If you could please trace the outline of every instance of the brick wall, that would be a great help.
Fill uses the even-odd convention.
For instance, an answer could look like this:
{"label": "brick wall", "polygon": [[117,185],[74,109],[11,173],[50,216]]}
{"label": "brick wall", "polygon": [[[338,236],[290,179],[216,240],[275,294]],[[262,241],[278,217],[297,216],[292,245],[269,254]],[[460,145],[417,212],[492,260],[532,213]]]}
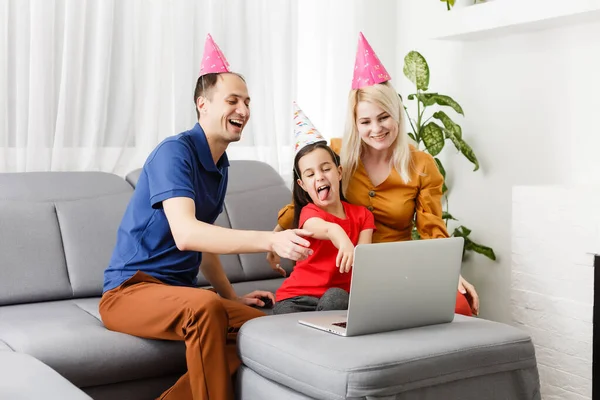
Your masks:
{"label": "brick wall", "polygon": [[594,286],[594,253],[600,253],[600,188],[590,187],[543,187],[522,186],[513,188],[512,221],[511,236],[512,240],[511,309],[513,323],[528,332],[534,340],[544,400],[583,400],[592,398],[592,353]]}

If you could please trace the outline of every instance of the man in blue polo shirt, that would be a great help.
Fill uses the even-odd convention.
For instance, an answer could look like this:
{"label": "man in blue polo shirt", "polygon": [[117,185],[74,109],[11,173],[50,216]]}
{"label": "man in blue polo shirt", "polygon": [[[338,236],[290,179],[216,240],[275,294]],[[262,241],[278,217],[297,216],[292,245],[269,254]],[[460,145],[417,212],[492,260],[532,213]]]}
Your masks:
{"label": "man in blue polo shirt", "polygon": [[[228,160],[225,151],[229,143],[238,141],[250,115],[249,98],[245,81],[238,75],[227,70],[223,73],[207,73],[199,77],[194,95],[199,122],[190,130],[163,140],[148,157],[118,231],[117,241],[109,267],[105,270],[104,293],[99,307],[104,325],[109,329],[151,339],[185,340],[188,372],[180,378],[175,385],[163,393],[160,399],[233,399],[233,393],[230,376],[239,365],[236,348],[236,332],[245,321],[265,314],[248,305],[265,305],[259,298],[265,296],[274,301],[272,292],[256,291],[242,297],[237,295],[222,268],[217,254],[248,253],[274,251],[283,257],[296,260],[306,258],[310,253],[309,242],[300,236],[310,236],[309,231],[291,230],[276,233],[233,230],[213,225],[223,206],[227,183]],[[197,288],[196,276],[200,270],[217,292]]]}

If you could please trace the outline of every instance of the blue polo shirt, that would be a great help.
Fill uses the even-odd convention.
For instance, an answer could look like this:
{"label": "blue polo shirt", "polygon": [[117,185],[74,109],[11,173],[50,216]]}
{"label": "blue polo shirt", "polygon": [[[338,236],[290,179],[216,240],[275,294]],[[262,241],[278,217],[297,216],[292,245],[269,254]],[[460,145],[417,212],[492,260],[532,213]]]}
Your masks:
{"label": "blue polo shirt", "polygon": [[213,224],[222,210],[228,181],[228,159],[225,152],[215,166],[205,133],[197,123],[192,130],[164,139],[149,156],[145,163],[134,192],[126,210],[117,233],[117,242],[109,265],[104,274],[104,291],[110,290],[120,285],[140,270],[168,284],[183,286],[196,286],[202,254],[194,251],[181,251],[177,248],[162,206],[162,201],[175,197],[189,197],[195,201],[196,218],[200,221]]}

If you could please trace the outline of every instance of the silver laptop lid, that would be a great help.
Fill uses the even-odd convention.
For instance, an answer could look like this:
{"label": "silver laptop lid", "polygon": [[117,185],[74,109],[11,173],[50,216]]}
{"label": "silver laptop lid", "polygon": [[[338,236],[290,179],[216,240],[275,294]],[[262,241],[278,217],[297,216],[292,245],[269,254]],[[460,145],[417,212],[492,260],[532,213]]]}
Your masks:
{"label": "silver laptop lid", "polygon": [[409,328],[441,323],[452,322],[454,315],[457,289],[461,266],[464,240],[460,237],[372,244],[356,246],[348,312],[347,335],[349,336]]}

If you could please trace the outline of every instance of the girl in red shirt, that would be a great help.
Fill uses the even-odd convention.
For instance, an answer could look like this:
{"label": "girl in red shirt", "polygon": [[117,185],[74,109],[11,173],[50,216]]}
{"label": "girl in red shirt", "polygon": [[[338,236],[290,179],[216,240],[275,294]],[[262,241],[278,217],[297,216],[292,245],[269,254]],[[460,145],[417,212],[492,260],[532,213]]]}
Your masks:
{"label": "girl in red shirt", "polygon": [[[294,178],[293,198],[295,206],[294,226],[313,232],[312,238],[308,238],[313,254],[306,259],[297,262],[293,271],[276,293],[277,302],[273,310],[274,315],[293,312],[347,309],[348,305],[351,276],[350,271],[353,264],[354,248],[357,244],[371,243],[372,232],[375,228],[373,215],[367,208],[350,204],[342,200],[341,181],[342,174],[338,156],[333,152],[316,130],[312,129],[299,139],[297,132],[296,156],[294,162]],[[297,108],[296,117],[302,112]]]}

